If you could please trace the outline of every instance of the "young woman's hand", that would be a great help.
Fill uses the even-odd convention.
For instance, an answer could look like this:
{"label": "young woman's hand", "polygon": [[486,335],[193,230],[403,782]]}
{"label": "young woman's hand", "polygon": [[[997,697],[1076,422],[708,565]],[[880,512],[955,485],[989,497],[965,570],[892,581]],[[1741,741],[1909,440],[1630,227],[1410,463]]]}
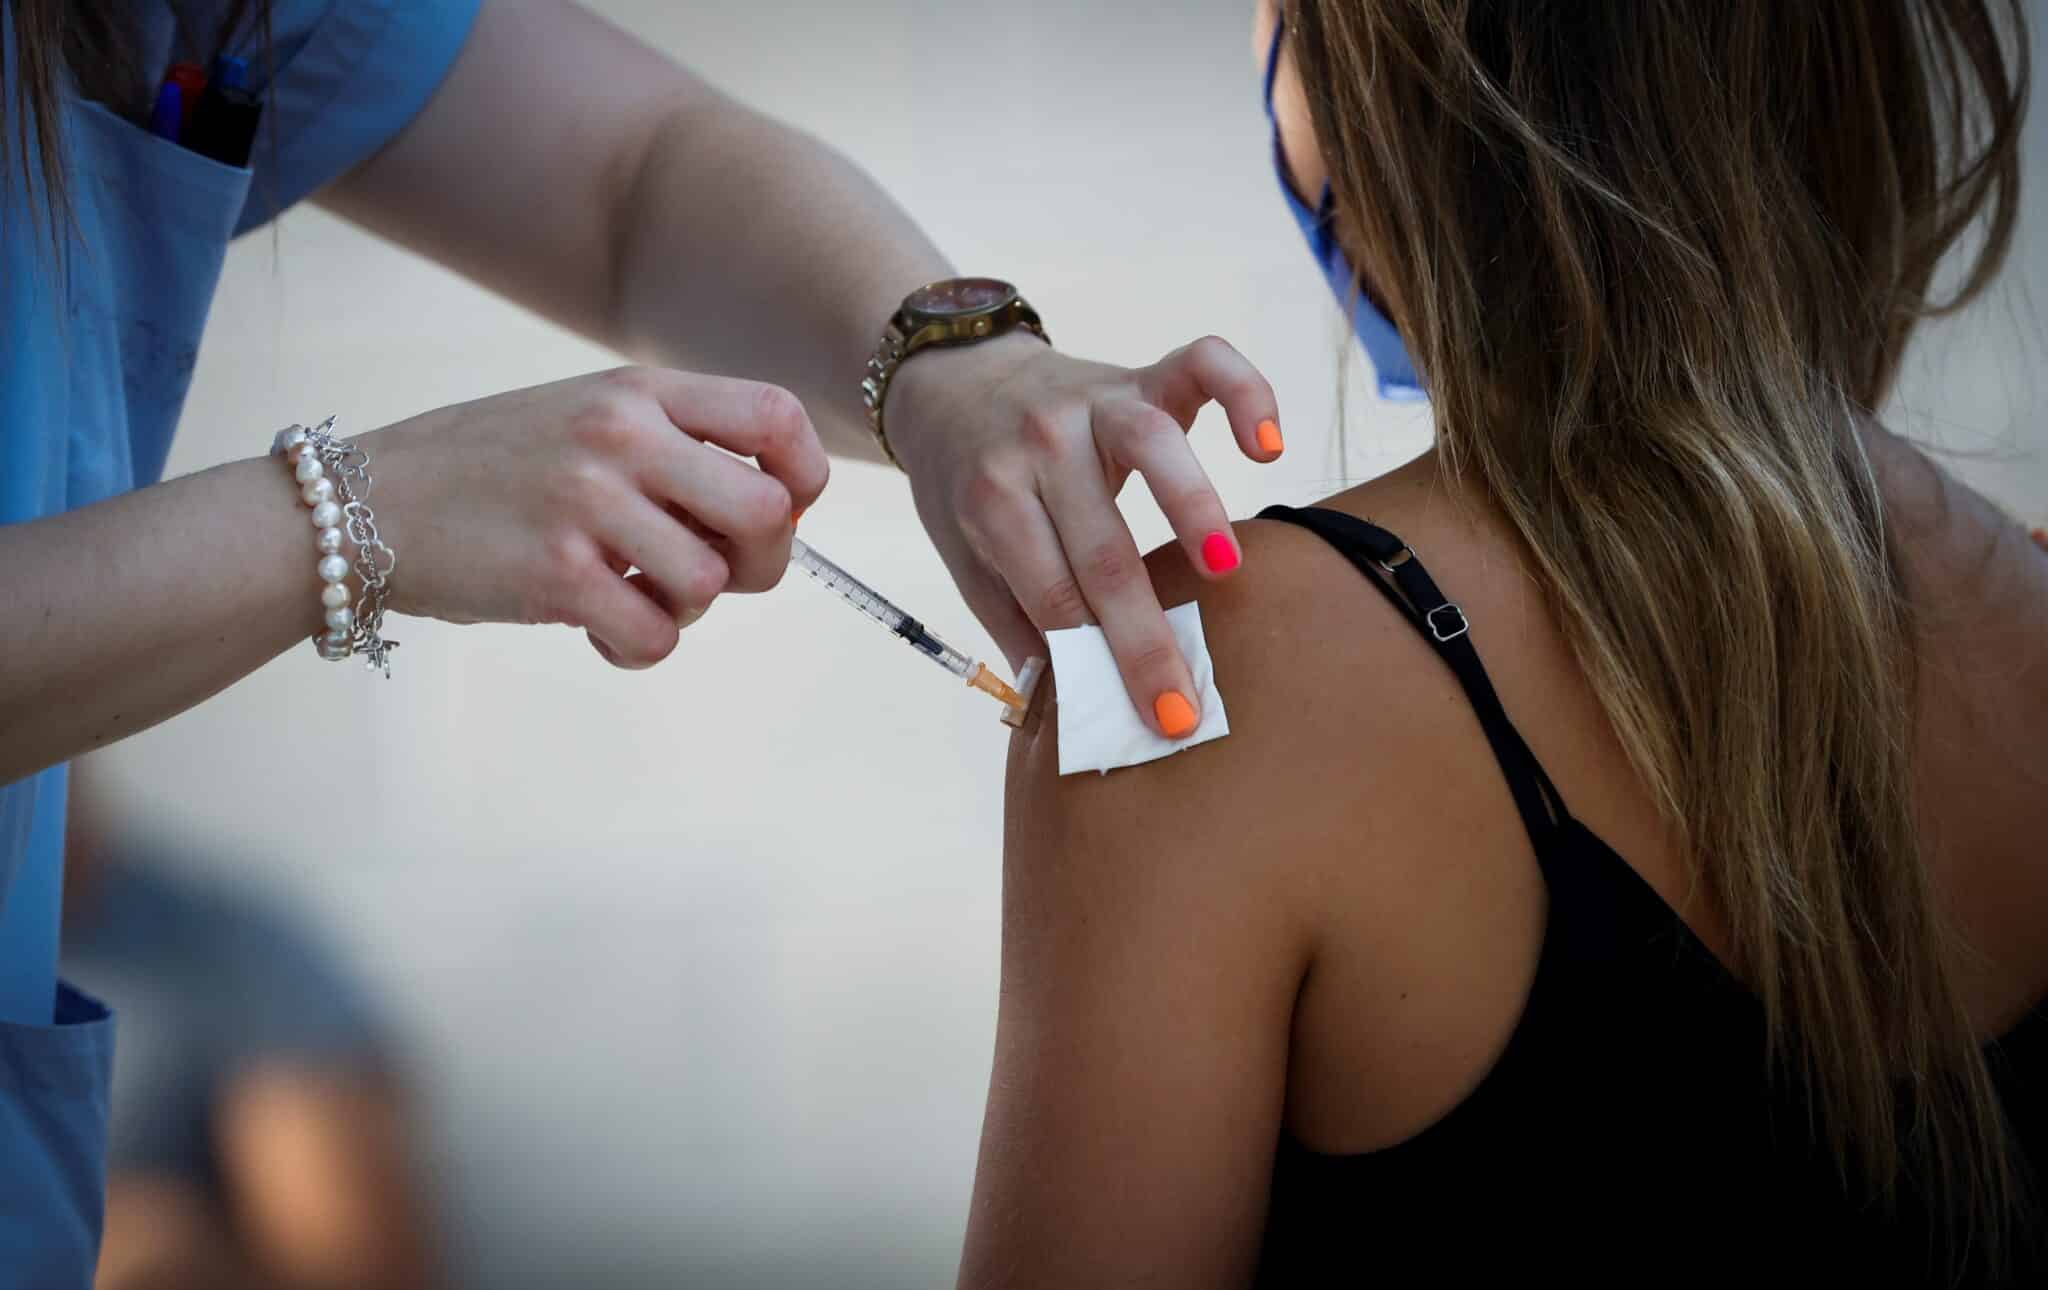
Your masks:
{"label": "young woman's hand", "polygon": [[801,403],[783,389],[758,383],[649,368],[623,368],[436,410],[363,437],[375,485],[370,499],[383,536],[398,556],[390,603],[399,612],[463,622],[564,623],[585,628],[602,656],[621,667],[648,667],[673,651],[680,631],[726,591],[759,592],[776,585],[787,567],[794,516],[816,499],[828,480],[828,461]]}
{"label": "young woman's hand", "polygon": [[1260,373],[1232,347],[1213,336],[1195,342],[1144,368],[1128,369],[1073,359],[1024,334],[960,350],[930,350],[903,365],[887,406],[889,440],[910,476],[920,516],[970,605],[1013,663],[1043,651],[1042,632],[1090,623],[1103,627],[1134,705],[1154,729],[1173,737],[1195,729],[1197,694],[1130,531],[1114,502],[1131,473],[1142,474],[1194,567],[1210,579],[1230,575],[1242,559],[1227,513],[1185,437],[1200,409],[1214,400],[1224,408],[1241,451],[1256,461],[1272,462],[1282,451],[1275,394]]}

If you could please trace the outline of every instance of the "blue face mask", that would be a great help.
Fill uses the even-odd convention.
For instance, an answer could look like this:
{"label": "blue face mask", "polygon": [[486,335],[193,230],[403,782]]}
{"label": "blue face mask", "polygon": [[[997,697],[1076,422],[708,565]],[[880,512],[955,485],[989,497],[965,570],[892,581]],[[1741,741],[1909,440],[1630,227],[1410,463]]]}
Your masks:
{"label": "blue face mask", "polygon": [[[1312,209],[1299,197],[1288,171],[1276,121],[1273,138],[1273,160],[1283,195],[1341,306],[1350,306],[1353,329],[1376,372],[1379,393],[1384,400],[1408,402],[1427,400],[1404,343],[1394,325],[1363,290],[1335,236],[1333,195],[1326,182],[1318,206]],[[1273,90],[1285,26],[1277,22],[1267,59],[1264,83],[1264,103],[1270,121],[1273,117]]]}

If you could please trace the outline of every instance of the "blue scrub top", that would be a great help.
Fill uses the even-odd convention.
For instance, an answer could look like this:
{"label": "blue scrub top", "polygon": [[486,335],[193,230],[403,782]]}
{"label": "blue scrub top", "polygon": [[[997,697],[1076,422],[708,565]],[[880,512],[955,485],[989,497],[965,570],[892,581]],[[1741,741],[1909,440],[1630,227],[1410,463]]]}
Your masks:
{"label": "blue scrub top", "polygon": [[[275,65],[251,170],[219,165],[71,95],[58,122],[74,212],[61,257],[49,253],[37,154],[19,164],[16,123],[6,119],[18,70],[11,2],[0,0],[6,100],[0,107],[0,328],[0,524],[35,520],[158,481],[183,403],[226,245],[368,157],[412,120],[444,78],[472,26],[480,0],[274,0],[272,60],[248,37],[234,43],[257,71]],[[58,984],[56,970],[66,781],[61,767],[0,788],[0,1287],[83,1288],[89,1286],[101,1222],[111,1022],[103,1006]],[[126,0],[136,8],[147,68],[163,68],[171,60],[172,15],[164,0]],[[250,409],[251,451],[260,451],[288,411]],[[225,0],[183,4],[194,30],[214,30]]]}

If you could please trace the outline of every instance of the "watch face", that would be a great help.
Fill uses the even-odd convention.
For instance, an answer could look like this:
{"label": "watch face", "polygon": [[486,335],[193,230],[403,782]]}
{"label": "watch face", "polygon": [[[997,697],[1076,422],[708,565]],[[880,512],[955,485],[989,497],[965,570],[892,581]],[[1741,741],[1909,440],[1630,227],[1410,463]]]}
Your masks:
{"label": "watch face", "polygon": [[907,298],[904,305],[909,311],[937,318],[965,316],[989,312],[1015,299],[1016,291],[1010,284],[990,278],[956,278],[932,284],[920,289]]}

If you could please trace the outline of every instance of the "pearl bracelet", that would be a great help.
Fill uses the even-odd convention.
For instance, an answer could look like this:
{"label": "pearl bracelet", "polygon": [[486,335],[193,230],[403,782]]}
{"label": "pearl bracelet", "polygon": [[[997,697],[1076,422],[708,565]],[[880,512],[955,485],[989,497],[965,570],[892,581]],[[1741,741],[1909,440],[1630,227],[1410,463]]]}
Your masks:
{"label": "pearl bracelet", "polygon": [[[337,662],[361,652],[369,665],[389,675],[389,654],[399,642],[386,640],[380,634],[396,554],[378,537],[374,515],[365,501],[371,483],[366,452],[331,435],[333,417],[314,428],[292,425],[276,433],[272,452],[282,456],[291,468],[317,534],[315,543],[326,631],[312,639],[321,658]],[[352,606],[347,580],[352,567],[363,583],[362,599]],[[353,566],[343,551],[350,540],[358,551]]]}

